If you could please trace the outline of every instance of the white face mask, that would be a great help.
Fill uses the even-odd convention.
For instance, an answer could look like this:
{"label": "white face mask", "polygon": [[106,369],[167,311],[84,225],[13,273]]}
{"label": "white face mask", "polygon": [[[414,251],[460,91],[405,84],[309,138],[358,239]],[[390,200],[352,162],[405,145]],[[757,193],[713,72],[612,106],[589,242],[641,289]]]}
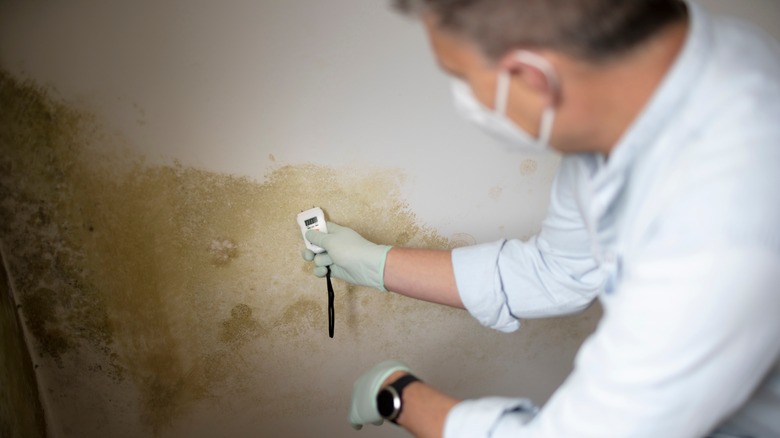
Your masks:
{"label": "white face mask", "polygon": [[[501,71],[498,76],[495,101],[496,108],[492,111],[481,104],[474,96],[468,83],[460,79],[452,79],[452,91],[456,108],[461,115],[481,128],[490,135],[502,141],[509,143],[516,148],[537,151],[542,151],[551,149],[549,143],[555,119],[555,109],[553,105],[548,106],[542,114],[539,132],[539,138],[535,138],[517,125],[505,115],[509,92],[510,73],[506,71]],[[530,52],[521,51],[516,54],[518,59],[537,68],[544,73],[550,86],[557,92],[557,76],[548,61],[540,56]]]}

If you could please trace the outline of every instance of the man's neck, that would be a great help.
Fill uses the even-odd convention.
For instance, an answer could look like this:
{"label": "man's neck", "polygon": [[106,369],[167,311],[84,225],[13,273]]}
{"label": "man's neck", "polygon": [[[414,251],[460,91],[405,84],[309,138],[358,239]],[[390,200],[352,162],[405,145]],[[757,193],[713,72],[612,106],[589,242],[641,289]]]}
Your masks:
{"label": "man's neck", "polygon": [[567,144],[565,137],[561,145],[564,152],[592,152],[609,155],[632,124],[646,106],[675,62],[683,48],[688,32],[689,24],[687,20],[669,26],[657,36],[632,52],[618,59],[600,64],[590,64],[568,60],[570,73],[566,84],[568,99],[563,105],[569,107],[560,112],[560,118],[568,118],[573,127],[570,136],[572,142]]}

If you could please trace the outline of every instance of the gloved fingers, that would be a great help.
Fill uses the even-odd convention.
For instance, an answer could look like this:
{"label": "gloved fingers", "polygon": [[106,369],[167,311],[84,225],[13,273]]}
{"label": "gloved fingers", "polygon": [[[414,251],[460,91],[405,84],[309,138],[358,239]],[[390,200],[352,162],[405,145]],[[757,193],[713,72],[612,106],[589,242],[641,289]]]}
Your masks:
{"label": "gloved fingers", "polygon": [[[324,249],[324,253],[313,255],[309,253],[304,253],[304,258],[313,260],[317,267],[330,266],[334,277],[352,284],[360,285],[386,291],[383,282],[383,275],[389,246],[375,244],[367,240],[351,228],[328,222],[328,233],[322,233],[315,230],[306,231],[306,237],[309,242]],[[325,276],[324,270],[317,270],[317,276]]]}
{"label": "gloved fingers", "polygon": [[376,390],[373,392],[378,392],[379,388],[386,378],[396,371],[403,371],[411,373],[411,370],[407,364],[399,360],[392,359],[390,360],[386,360],[378,363],[364,373],[358,380],[365,379],[366,383],[371,382],[370,384]]}
{"label": "gloved fingers", "polygon": [[332,259],[328,253],[321,253],[314,256],[313,260],[316,266],[321,267],[329,266],[333,264],[333,260]]}
{"label": "gloved fingers", "polygon": [[[352,423],[350,422],[351,427],[356,430],[360,430],[362,429],[364,425],[362,424],[356,423]],[[384,420],[380,420],[370,423],[374,425],[376,426],[380,426],[383,424]]]}
{"label": "gloved fingers", "polygon": [[315,267],[313,271],[314,275],[319,278],[325,278],[328,272],[328,267]]}
{"label": "gloved fingers", "polygon": [[[335,264],[329,266],[331,273],[331,277],[350,283],[356,284],[353,278],[349,275],[347,271]],[[328,268],[322,268],[327,269]]]}
{"label": "gloved fingers", "polygon": [[360,430],[366,422],[360,415],[356,406],[353,399],[350,407],[350,411],[348,416],[348,420],[352,427],[356,430]]}
{"label": "gloved fingers", "polygon": [[372,424],[381,425],[383,420],[378,411],[376,400],[376,396],[380,389],[383,382],[393,373],[398,370],[410,372],[409,368],[402,362],[395,360],[381,362],[362,374],[354,383],[352,398],[348,420],[353,426],[357,424]]}
{"label": "gloved fingers", "polygon": [[308,241],[314,245],[321,247],[327,250],[326,246],[326,242],[328,237],[328,233],[323,233],[318,230],[311,229],[306,232],[305,236]]}
{"label": "gloved fingers", "polygon": [[313,261],[315,257],[315,253],[309,249],[308,248],[304,248],[301,253],[304,260],[309,261]]}
{"label": "gloved fingers", "polygon": [[327,224],[328,232],[331,233],[335,233],[337,234],[346,228],[336,223],[328,221]]}
{"label": "gloved fingers", "polygon": [[366,400],[361,400],[362,396],[355,396],[354,393],[348,418],[349,423],[357,430],[360,430],[363,426],[368,424],[381,425],[383,421],[379,414],[375,404]]}
{"label": "gloved fingers", "polygon": [[319,266],[314,268],[313,272],[316,277],[323,278],[327,275],[328,269],[330,268],[332,278],[336,278],[345,281],[349,282],[349,279],[346,274],[344,270],[336,265],[330,265],[328,266]]}
{"label": "gloved fingers", "polygon": [[306,233],[306,239],[313,244],[328,250],[328,241],[335,236],[342,236],[346,237],[348,236],[353,238],[357,237],[361,242],[365,240],[360,234],[348,227],[342,226],[332,222],[327,222],[328,232],[326,233],[319,232],[318,230],[308,230]]}

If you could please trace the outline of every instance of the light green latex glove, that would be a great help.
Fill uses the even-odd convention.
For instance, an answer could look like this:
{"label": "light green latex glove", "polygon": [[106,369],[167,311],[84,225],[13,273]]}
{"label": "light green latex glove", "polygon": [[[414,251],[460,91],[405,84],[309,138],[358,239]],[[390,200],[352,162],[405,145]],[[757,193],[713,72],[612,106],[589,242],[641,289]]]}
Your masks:
{"label": "light green latex glove", "polygon": [[376,365],[361,375],[354,383],[352,400],[348,420],[354,429],[361,429],[363,425],[370,423],[377,425],[381,425],[383,420],[378,411],[376,400],[377,395],[381,388],[383,382],[392,374],[397,371],[411,372],[408,366],[402,362],[395,360],[387,360]]}
{"label": "light green latex glove", "polygon": [[318,277],[325,277],[329,266],[333,276],[353,284],[371,287],[384,291],[384,271],[387,254],[392,246],[378,245],[370,242],[348,227],[344,227],[332,222],[327,222],[328,233],[323,233],[313,230],[306,231],[306,237],[311,243],[324,249],[326,253],[316,254],[306,248],[303,253],[304,259],[315,262],[314,274]]}

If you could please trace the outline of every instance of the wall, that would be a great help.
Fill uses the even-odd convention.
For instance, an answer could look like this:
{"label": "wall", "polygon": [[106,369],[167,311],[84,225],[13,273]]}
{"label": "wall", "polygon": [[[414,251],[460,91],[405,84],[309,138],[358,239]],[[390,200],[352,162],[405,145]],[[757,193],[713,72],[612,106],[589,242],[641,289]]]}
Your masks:
{"label": "wall", "polygon": [[[94,115],[70,108],[36,85],[0,75],[0,121],[7,146],[0,160],[2,196],[0,230],[26,324],[35,340],[37,372],[57,436],[253,436],[275,432],[300,436],[319,435],[325,426],[340,435],[349,430],[344,419],[352,381],[366,367],[388,357],[404,358],[428,380],[463,395],[510,391],[499,381],[483,383],[494,373],[509,373],[515,366],[540,375],[521,383],[525,393],[543,400],[568,371],[574,350],[595,321],[594,315],[529,324],[522,336],[503,336],[482,329],[464,313],[338,284],[336,339],[327,339],[324,282],[313,278],[299,256],[300,236],[292,218],[300,205],[322,202],[336,220],[354,224],[371,239],[396,244],[451,247],[459,243],[418,220],[398,192],[403,176],[398,170],[346,170],[310,164],[284,165],[270,172],[263,181],[181,165],[152,165],[129,149],[120,155],[89,146],[114,140],[98,126]],[[377,432],[392,435],[392,427]]]}
{"label": "wall", "polygon": [[[421,377],[457,396],[524,395],[542,403],[569,372],[576,349],[598,321],[599,308],[567,318],[527,322],[519,334],[505,335],[482,329],[464,313],[336,283],[336,338],[328,339],[324,285],[299,258],[300,238],[293,216],[302,209],[321,204],[333,220],[352,225],[370,238],[385,243],[446,248],[508,236],[525,238],[537,231],[557,161],[556,156],[519,156],[497,147],[453,113],[444,76],[435,69],[419,27],[389,11],[385,4],[353,0],[293,2],[140,2],[108,5],[79,1],[64,3],[0,2],[0,242],[6,252],[27,329],[52,436],[340,436],[353,434],[345,420],[352,382],[363,369],[380,360],[396,357],[409,362]],[[741,8],[766,21],[777,4],[756,0]],[[359,432],[371,436],[405,436],[392,427]]]}
{"label": "wall", "polygon": [[2,258],[0,256],[0,352],[0,388],[4,388],[0,393],[0,437],[9,438],[34,438],[46,436],[46,427],[43,410],[39,399],[37,382],[22,330],[17,315],[8,277]]}

